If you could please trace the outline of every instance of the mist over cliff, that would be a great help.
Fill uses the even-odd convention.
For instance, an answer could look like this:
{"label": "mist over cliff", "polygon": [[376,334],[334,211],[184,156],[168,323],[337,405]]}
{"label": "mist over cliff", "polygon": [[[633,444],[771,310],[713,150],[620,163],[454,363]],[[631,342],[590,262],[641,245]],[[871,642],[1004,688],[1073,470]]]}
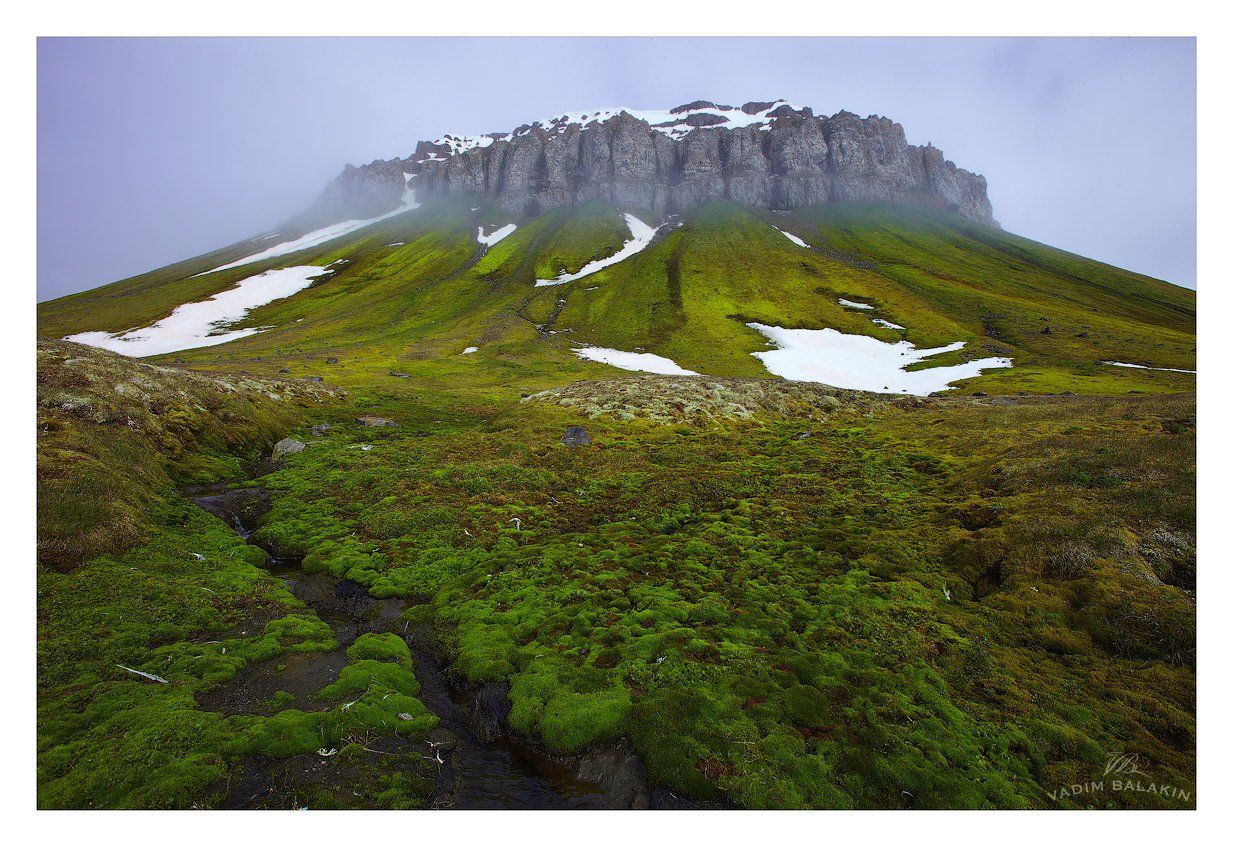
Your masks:
{"label": "mist over cliff", "polygon": [[904,203],[943,208],[983,224],[996,226],[984,177],[959,168],[932,145],[908,144],[903,126],[888,118],[840,112],[828,117],[814,115],[813,110],[781,101],[749,102],[737,108],[701,100],[666,110],[604,109],[571,113],[524,125],[509,132],[467,137],[448,135],[434,141],[420,141],[410,156],[346,167],[297,221],[305,225],[322,225],[348,219],[372,217],[397,208],[409,186],[421,201],[436,196],[472,194],[513,215],[533,215],[558,207],[601,198],[623,207],[646,209],[658,215],[680,213],[717,197],[753,207],[787,209],[842,200]]}

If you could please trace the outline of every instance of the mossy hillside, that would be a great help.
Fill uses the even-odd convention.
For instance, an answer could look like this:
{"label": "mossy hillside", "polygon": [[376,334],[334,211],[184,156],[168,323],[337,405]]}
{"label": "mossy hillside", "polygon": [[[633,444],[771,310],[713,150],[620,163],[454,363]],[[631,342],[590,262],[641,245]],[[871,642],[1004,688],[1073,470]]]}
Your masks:
{"label": "mossy hillside", "polygon": [[569,298],[557,322],[558,328],[573,328],[577,340],[623,349],[645,348],[672,358],[683,366],[710,375],[765,376],[761,363],[749,353],[766,348],[764,337],[744,325],[748,321],[817,328],[831,326],[845,332],[869,334],[895,341],[892,332],[871,326],[867,317],[844,309],[836,302],[861,287],[853,280],[866,273],[794,245],[757,215],[731,204],[714,202],[697,210],[648,249],[630,259],[570,285],[557,295]]}
{"label": "mossy hillside", "polygon": [[[235,375],[225,379],[149,365],[77,345],[44,341],[39,348],[39,773],[41,807],[181,807],[221,803],[224,784],[245,756],[302,754],[385,733],[417,738],[437,723],[418,701],[409,653],[376,636],[360,638],[339,682],[321,694],[323,712],[226,717],[201,710],[193,695],[230,681],[241,668],[291,653],[330,651],[337,645],[330,629],[262,569],[267,555],[179,496],[175,484],[243,474],[241,458],[252,459],[335,393],[310,384],[282,383]],[[408,787],[387,786],[390,803],[422,803],[428,788],[410,796]],[[331,697],[353,691],[347,710],[328,707]],[[132,671],[160,676],[166,683],[147,680]]]}
{"label": "mossy hillside", "polygon": [[629,236],[627,224],[614,207],[602,201],[592,201],[575,208],[559,208],[523,222],[517,230],[488,250],[475,269],[480,277],[493,282],[501,281],[533,286],[537,279],[551,280],[563,272],[573,273],[589,262],[609,256],[618,251]]}
{"label": "mossy hillside", "polygon": [[[246,757],[300,755],[344,747],[349,741],[389,735],[420,739],[437,721],[415,697],[418,689],[405,643],[393,636],[363,635],[347,652],[351,660],[337,680],[320,691],[321,711],[278,710],[275,702],[271,715],[224,715],[202,710],[193,696],[229,682],[243,667],[293,653],[330,651],[338,645],[331,630],[262,569],[266,556],[195,506],[184,501],[155,517],[164,528],[148,543],[114,556],[99,556],[69,573],[40,568],[39,587],[39,804],[45,808],[176,808],[218,805],[226,795],[226,783]],[[145,680],[120,665],[164,678],[166,683]],[[421,786],[420,793],[400,801],[422,803],[430,787]],[[321,795],[318,804],[337,803]]]}
{"label": "mossy hillside", "polygon": [[[1089,775],[1104,751],[1131,748],[1149,757],[1157,778],[1193,786],[1193,602],[1178,588],[1193,571],[1193,399],[1117,400],[917,401],[876,397],[818,409],[788,404],[740,421],[714,415],[696,427],[601,415],[589,424],[597,444],[570,452],[555,442],[580,410],[482,401],[482,392],[442,398],[399,380],[340,397],[319,412],[338,426],[308,448],[263,482],[278,493],[258,538],[310,554],[305,567],[358,579],[379,595],[423,597],[414,614],[450,633],[455,670],[473,680],[511,679],[515,727],[562,753],[628,734],[659,781],[699,797],[723,793],[741,805],[894,806],[911,794],[915,805],[1052,806],[1044,790]],[[225,560],[256,574],[245,547],[220,523],[184,503],[183,509],[151,516],[153,543],[68,574],[43,573],[58,589],[39,608],[57,616],[41,630],[43,805],[213,805],[215,781],[253,751],[278,756],[368,733],[428,726],[431,717],[401,698],[415,696],[396,646],[365,642],[330,696],[371,705],[226,719],[202,713],[187,699],[140,710],[159,687],[112,667],[117,663],[164,675],[178,685],[209,687],[265,652],[255,646],[209,654],[185,633],[210,628],[184,597],[194,592],[228,613],[245,608],[241,592],[204,579],[217,555],[197,534],[208,525]],[[71,695],[81,676],[111,672],[92,718],[115,714],[96,734]],[[322,648],[311,619],[290,607],[281,649]],[[172,566],[192,569],[165,603],[126,591],[136,572],[151,593],[169,583]],[[346,422],[375,402],[401,426],[378,431]],[[190,743],[163,726],[162,716],[192,730]],[[124,725],[132,748],[99,736]],[[65,600],[79,578],[99,588]],[[80,655],[80,645],[95,642],[112,654]],[[105,768],[120,769],[114,792],[103,784]],[[652,397],[656,378],[641,376],[640,394]],[[142,775],[152,760],[168,780]]]}
{"label": "mossy hillside", "polygon": [[[938,314],[948,315],[990,344],[1013,348],[1026,366],[1051,361],[1086,374],[1085,366],[1109,360],[1194,370],[1195,292],[1052,248],[1000,230],[970,224],[939,210],[875,204],[829,204],[796,211],[789,218],[798,232],[819,247],[869,262],[880,276],[918,297],[925,306],[924,327]],[[889,312],[889,319],[914,330],[921,319],[915,312]],[[868,290],[869,297],[878,298],[882,291]]]}
{"label": "mossy hillside", "polygon": [[[1185,352],[1187,294],[1147,281],[1118,293],[1123,273],[979,229],[980,241],[939,214],[836,205],[814,225],[715,203],[632,259],[572,285],[533,289],[540,253],[578,266],[599,254],[568,213],[532,220],[486,253],[476,249],[470,205],[427,206],[289,263],[348,259],[330,279],[251,316],[277,328],[227,345],[178,353],[215,386],[174,416],[145,394],[97,403],[42,406],[40,527],[74,571],[40,570],[40,804],[47,805],[217,806],[223,779],[248,755],[281,756],[429,726],[395,646],[366,642],[316,712],[271,708],[228,718],[200,710],[193,696],[277,650],[326,649],[324,626],[257,570],[254,553],[219,522],[177,499],[175,482],[243,475],[244,459],[286,434],[309,444],[260,484],[275,491],[274,507],[255,537],[273,548],[306,554],[305,568],[359,580],[377,596],[419,598],[410,616],[439,628],[456,671],[472,681],[509,679],[515,728],[561,753],[628,735],[660,784],[749,806],[1186,806],[1170,797],[1122,794],[1053,801],[1047,791],[1100,775],[1107,752],[1136,751],[1157,781],[1194,788],[1193,443],[1193,376],[1107,368],[1094,360],[1152,362],[1154,337]],[[838,295],[873,303],[921,344],[1011,345],[1017,366],[965,383],[962,391],[1069,391],[1122,396],[903,400],[743,388],[674,402],[653,377],[637,377],[637,392],[567,384],[618,374],[570,354],[569,339],[657,351],[698,370],[748,367],[762,340],[741,319],[855,330],[868,316],[836,309]],[[1086,273],[1102,299],[1084,331],[1030,332],[1054,276],[1079,291]],[[40,308],[40,326],[61,327],[90,308],[72,298]],[[596,444],[577,451],[558,446],[562,428],[586,417]],[[219,388],[218,381],[306,392],[289,402]],[[623,241],[618,212],[595,204],[593,225]],[[373,803],[414,804],[421,788],[399,782]],[[223,650],[210,645],[247,620],[263,622]],[[353,420],[368,412],[396,419],[398,428],[359,428]],[[310,373],[347,392],[317,399]],[[166,675],[169,685],[145,682],[114,664]],[[792,245],[771,224],[807,238],[818,250]],[[1017,283],[1011,263],[1030,268],[1031,285]],[[336,428],[313,439],[307,425],[324,420]],[[681,304],[667,285],[674,255]],[[108,367],[143,367],[111,356]]]}
{"label": "mossy hillside", "polygon": [[[199,277],[177,280],[160,271],[40,305],[40,334],[59,336],[89,329],[122,330],[163,318],[178,305],[233,287],[238,281],[269,269],[308,263],[330,268],[332,273],[298,294],[253,310],[237,327],[278,327],[275,331],[253,336],[244,350],[286,356],[310,341],[313,352],[323,356],[350,346],[425,341],[435,350],[442,342],[430,339],[443,324],[478,313],[470,336],[459,336],[459,343],[483,334],[485,319],[521,301],[538,276],[551,277],[562,267],[572,270],[618,249],[628,234],[623,220],[610,205],[597,202],[535,218],[487,251],[475,239],[477,224],[489,216],[471,210],[467,197],[435,201],[317,247]],[[206,361],[218,358],[221,350],[206,348],[178,353],[175,357]],[[499,283],[517,281],[520,290],[511,298]],[[198,265],[172,267],[185,274]]]}
{"label": "mossy hillside", "polygon": [[[575,283],[536,289],[533,282],[615,251],[627,235],[618,211],[601,200],[521,221],[516,232],[486,251],[475,241],[475,226],[493,216],[460,198],[433,202],[311,251],[202,277],[222,289],[251,272],[307,261],[332,265],[333,274],[296,295],[255,310],[244,324],[275,328],[226,345],[177,355],[198,366],[273,374],[287,366],[295,376],[321,375],[327,355],[345,360],[345,367],[323,374],[347,385],[373,384],[394,370],[431,385],[514,390],[546,388],[613,372],[609,366],[575,362],[568,348],[578,342],[661,353],[689,368],[713,375],[767,376],[751,353],[768,348],[762,336],[743,325],[747,321],[866,334],[891,343],[903,337],[924,348],[964,340],[965,351],[917,367],[989,355],[1009,355],[1016,364],[962,383],[962,391],[1110,394],[1190,391],[1195,381],[1189,374],[1127,369],[1101,364],[1107,360],[1193,369],[1194,361],[1194,293],[931,210],[841,202],[781,215],[716,201],[665,227],[649,249]],[[166,282],[79,295],[40,305],[40,331],[50,334],[96,328],[124,328],[166,313],[189,297],[176,283]],[[842,309],[839,297],[874,304],[873,313]],[[804,249],[785,238],[776,227],[805,238],[813,247]],[[870,316],[903,324],[903,332],[873,325]],[[458,355],[470,345],[481,348],[472,358]]]}
{"label": "mossy hillside", "polygon": [[[1046,791],[1102,771],[1105,753],[1131,748],[1150,758],[1156,779],[1193,787],[1193,601],[1181,586],[1193,548],[1193,400],[1060,400],[1003,405],[966,401],[899,402],[830,412],[825,419],[737,422],[698,428],[596,418],[593,448],[572,451],[552,444],[571,412],[527,405],[478,425],[420,437],[394,430],[377,441],[361,430],[337,430],[266,480],[280,494],[262,534],[306,539],[311,567],[371,584],[374,594],[425,597],[415,615],[453,632],[454,669],[474,681],[510,679],[513,726],[563,753],[629,734],[657,780],[696,796],[725,795],[749,806],[899,806],[1012,806],[1053,807]],[[1120,795],[1099,800],[1116,805],[1173,801]],[[369,452],[349,449],[358,438],[373,445]]]}
{"label": "mossy hillside", "polygon": [[101,551],[119,552],[154,529],[146,510],[177,496],[173,483],[203,482],[241,474],[241,458],[253,459],[334,392],[311,384],[269,380],[234,374],[213,378],[181,370],[154,366],[92,348],[64,342],[41,341],[38,350],[38,520],[40,561],[68,568]]}
{"label": "mossy hillside", "polygon": [[[707,374],[756,375],[765,372],[750,353],[767,348],[762,336],[742,325],[749,321],[804,328],[833,328],[890,342],[906,339],[924,348],[965,341],[966,350],[913,368],[958,362],[968,356],[1009,355],[1017,366],[963,383],[967,390],[1108,393],[1136,390],[1188,390],[1194,383],[1189,375],[1125,370],[1102,364],[1110,359],[1194,369],[1194,293],[932,211],[861,204],[830,204],[785,215],[752,211],[716,201],[692,213],[681,226],[640,255],[540,298],[567,298],[554,326],[577,333],[571,338],[621,349],[648,349],[670,357],[683,366]],[[803,236],[819,249],[805,249],[788,241],[776,228]],[[843,309],[838,298],[873,304],[873,312]],[[903,332],[873,325],[869,318],[880,317],[908,328]]]}

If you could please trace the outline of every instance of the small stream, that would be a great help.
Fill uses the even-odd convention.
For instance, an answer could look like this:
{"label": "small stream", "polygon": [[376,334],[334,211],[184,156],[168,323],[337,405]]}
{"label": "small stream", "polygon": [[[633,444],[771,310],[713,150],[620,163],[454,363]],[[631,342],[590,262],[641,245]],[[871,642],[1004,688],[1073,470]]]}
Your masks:
{"label": "small stream", "polygon": [[[419,753],[440,758],[437,786],[429,806],[460,809],[560,809],[678,807],[682,801],[663,790],[648,791],[644,767],[628,743],[573,757],[555,757],[541,747],[512,733],[504,721],[509,707],[506,687],[492,684],[476,689],[461,684],[446,670],[433,648],[433,632],[426,626],[410,627],[402,612],[415,601],[372,598],[361,584],[320,574],[305,574],[297,557],[271,556],[266,568],[332,628],[341,647],[328,653],[292,654],[245,667],[231,681],[198,697],[201,708],[228,714],[254,714],[278,692],[289,692],[296,699],[283,707],[314,711],[333,706],[310,696],[334,680],[347,662],[346,648],[364,632],[391,631],[401,634],[413,652],[420,701],[441,720],[426,742],[415,744],[396,737],[369,744],[372,753],[389,756],[389,767],[397,767],[397,757]],[[299,756],[286,760],[254,760],[246,763],[239,784],[231,788],[227,805],[234,808],[259,808],[268,796],[294,794],[296,785],[325,782],[327,766],[317,756]],[[254,524],[269,507],[269,494],[259,489],[231,489],[215,486],[190,488],[184,493],[195,504],[225,521],[246,540]],[[362,796],[355,786],[347,786],[356,797]]]}

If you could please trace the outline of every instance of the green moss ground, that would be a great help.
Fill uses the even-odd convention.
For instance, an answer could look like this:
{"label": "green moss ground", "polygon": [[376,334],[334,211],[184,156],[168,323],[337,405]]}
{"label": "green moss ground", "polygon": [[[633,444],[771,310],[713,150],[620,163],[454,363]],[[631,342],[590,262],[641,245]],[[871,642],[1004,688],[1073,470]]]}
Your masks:
{"label": "green moss ground", "polygon": [[[252,313],[251,323],[278,327],[231,344],[177,354],[193,369],[156,371],[66,345],[47,344],[40,361],[39,796],[42,807],[218,806],[246,757],[298,755],[391,731],[419,738],[432,727],[399,639],[363,638],[317,713],[286,709],[229,717],[201,710],[194,697],[255,662],[334,647],[329,629],[260,569],[262,555],[177,495],[179,484],[251,475],[252,459],[289,433],[310,444],[261,481],[276,497],[255,538],[271,548],[305,554],[305,568],[359,581],[375,595],[417,597],[409,618],[438,628],[455,670],[472,681],[509,680],[513,727],[560,754],[628,736],[656,782],[688,794],[753,807],[1188,807],[1194,804],[1194,376],[1100,366],[1104,359],[1194,368],[1194,294],[935,212],[841,204],[779,216],[716,203],[695,212],[636,257],[571,285],[534,289],[532,281],[608,253],[625,237],[617,210],[600,203],[535,218],[485,254],[476,249],[471,205],[464,201],[414,211],[308,254],[188,280],[183,277],[243,254],[242,247],[39,307],[42,335],[137,326],[269,266],[348,259],[335,277]],[[1011,355],[1016,366],[964,382],[955,397],[924,401],[774,389],[733,379],[727,395],[679,401],[668,380],[606,386],[616,370],[571,356],[570,340],[657,352],[705,374],[765,378],[747,320],[900,337],[837,305],[839,296],[869,302],[923,347],[964,339],[973,352]],[[1117,791],[1054,800],[1052,790],[1102,776],[1107,754],[1130,751],[1154,781],[1189,792],[1187,798]],[[375,774],[369,805],[416,806],[428,796],[425,783]],[[565,426],[584,422],[596,443],[573,451],[558,444]],[[397,429],[360,428],[351,421],[368,412],[396,419]],[[167,677],[167,685],[142,680],[116,664]],[[804,237],[816,250],[793,246],[774,226]],[[307,435],[317,421],[336,425],[322,439]]]}

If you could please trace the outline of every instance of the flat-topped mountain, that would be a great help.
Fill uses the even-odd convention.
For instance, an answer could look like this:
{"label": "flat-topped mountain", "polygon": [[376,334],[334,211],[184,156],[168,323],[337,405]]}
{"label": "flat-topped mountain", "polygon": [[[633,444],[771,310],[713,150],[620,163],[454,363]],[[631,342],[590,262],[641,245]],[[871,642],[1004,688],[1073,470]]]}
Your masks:
{"label": "flat-topped mountain", "polygon": [[416,374],[416,362],[456,362],[499,382],[510,378],[511,368],[554,374],[550,384],[617,370],[714,377],[773,377],[886,394],[926,395],[945,391],[1085,393],[1190,389],[1194,368],[1194,293],[1016,237],[995,225],[983,178],[958,168],[933,147],[908,145],[902,127],[886,118],[839,113],[827,118],[783,101],[754,102],[735,107],[700,101],[661,111],[606,109],[569,113],[493,134],[422,141],[410,156],[346,169],[303,214],[278,229],[156,271],[39,306],[40,333],[141,357],[173,354],[189,362],[274,363],[297,376],[328,377],[311,362],[361,354],[378,373]]}
{"label": "flat-topped mountain", "polygon": [[[576,113],[491,135],[423,142],[410,157],[347,169],[300,220],[138,276],[38,305],[38,804],[45,808],[1192,808],[1195,796],[1195,480],[1196,292],[1041,244],[993,226],[983,178],[960,170],[886,118],[824,117],[781,102]],[[1088,790],[1113,761],[1132,763],[1154,790]]]}
{"label": "flat-topped mountain", "polygon": [[841,111],[829,117],[814,115],[813,110],[778,100],[730,106],[700,100],[663,111],[612,108],[570,113],[524,125],[509,132],[467,137],[449,136],[419,143],[411,156],[348,167],[330,183],[303,219],[313,225],[373,216],[396,208],[409,184],[419,199],[473,192],[511,214],[533,214],[597,199],[662,215],[685,212],[715,198],[768,209],[791,209],[838,200],[908,203],[945,209],[977,222],[995,225],[984,177],[956,167],[934,146],[908,144],[903,127],[890,119]]}

